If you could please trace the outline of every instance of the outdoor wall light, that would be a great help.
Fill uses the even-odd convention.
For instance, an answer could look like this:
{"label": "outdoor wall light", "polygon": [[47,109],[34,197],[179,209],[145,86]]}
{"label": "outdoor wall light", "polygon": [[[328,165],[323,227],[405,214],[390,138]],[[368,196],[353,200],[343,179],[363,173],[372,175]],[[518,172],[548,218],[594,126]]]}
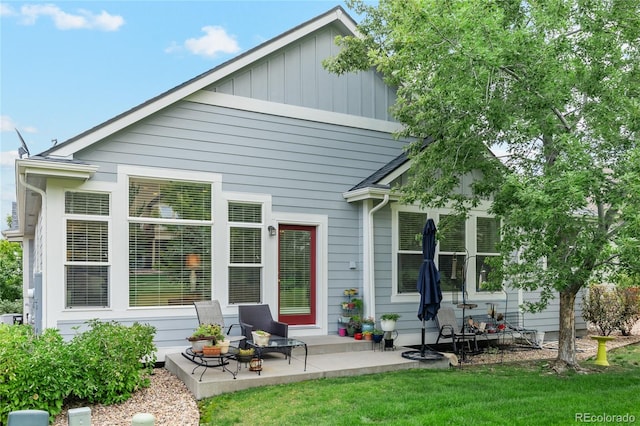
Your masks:
{"label": "outdoor wall light", "polygon": [[268,229],[269,236],[273,236],[272,237],[277,235],[277,229],[273,226],[269,225],[267,229]]}

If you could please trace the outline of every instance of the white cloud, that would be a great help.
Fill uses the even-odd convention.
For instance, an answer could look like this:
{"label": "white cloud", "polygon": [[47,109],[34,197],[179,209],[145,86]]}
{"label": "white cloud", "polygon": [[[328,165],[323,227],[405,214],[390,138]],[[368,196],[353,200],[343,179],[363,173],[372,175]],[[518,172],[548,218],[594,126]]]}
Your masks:
{"label": "white cloud", "polygon": [[36,4],[32,5],[23,5],[20,11],[23,18],[23,23],[27,25],[33,25],[40,16],[49,16],[53,20],[55,27],[62,30],[79,29],[94,29],[104,31],[117,31],[124,23],[124,17],[117,15],[112,15],[103,10],[100,14],[95,14],[87,10],[81,9],[75,14],[65,12],[55,5],[51,4]]}
{"label": "white cloud", "polygon": [[16,13],[8,4],[4,3],[0,3],[0,16],[12,16],[16,15]]}
{"label": "white cloud", "polygon": [[1,117],[0,115],[0,131],[13,131],[16,126],[16,125],[10,117],[6,115],[2,115]]}
{"label": "white cloud", "polygon": [[5,167],[13,167],[15,163],[15,159],[19,158],[18,157],[18,152],[17,150],[13,150],[11,151],[6,151],[0,152],[0,166],[4,168]]}
{"label": "white cloud", "polygon": [[206,26],[201,29],[206,34],[199,38],[193,38],[187,39],[184,43],[184,47],[190,52],[196,55],[212,58],[216,57],[219,53],[228,54],[238,53],[241,50],[235,37],[228,34],[225,29],[219,26]]}

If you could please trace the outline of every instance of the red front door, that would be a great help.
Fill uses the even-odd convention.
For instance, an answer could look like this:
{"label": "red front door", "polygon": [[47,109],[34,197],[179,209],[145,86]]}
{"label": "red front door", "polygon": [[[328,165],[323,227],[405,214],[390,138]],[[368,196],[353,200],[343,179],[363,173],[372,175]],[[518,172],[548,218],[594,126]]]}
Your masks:
{"label": "red front door", "polygon": [[279,229],[278,251],[279,272],[278,276],[279,290],[279,301],[278,314],[279,320],[292,325],[316,324],[316,228],[312,226],[286,225],[280,224]]}

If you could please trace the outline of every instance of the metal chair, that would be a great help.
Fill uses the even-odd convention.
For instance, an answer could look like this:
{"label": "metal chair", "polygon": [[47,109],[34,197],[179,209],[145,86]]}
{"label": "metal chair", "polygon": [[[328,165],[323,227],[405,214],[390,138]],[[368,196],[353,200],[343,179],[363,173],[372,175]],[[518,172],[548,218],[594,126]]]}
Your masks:
{"label": "metal chair", "polygon": [[524,316],[518,311],[514,312],[507,312],[504,316],[504,322],[509,333],[511,333],[514,339],[519,339],[525,342],[529,345],[535,348],[541,348],[541,346],[537,340],[537,336],[538,330],[524,327]]}
{"label": "metal chair", "polygon": [[[238,310],[240,326],[244,335],[247,340],[253,340],[252,331],[262,330],[270,333],[272,338],[288,338],[288,324],[274,320],[270,311],[269,305],[264,304],[258,305],[239,305]],[[285,353],[285,356],[289,356],[290,348],[284,352],[281,348],[270,348],[267,346],[261,352],[275,351]]]}
{"label": "metal chair", "polygon": [[[218,300],[209,300],[205,301],[199,301],[193,302],[198,318],[199,324],[219,324],[224,330],[225,326],[220,304]],[[232,343],[242,342],[246,337],[243,335],[229,335],[234,325],[241,325],[239,324],[231,324],[227,330],[225,340],[228,340]]]}
{"label": "metal chair", "polygon": [[470,351],[471,349],[470,343],[473,341],[475,351],[478,351],[476,336],[475,332],[469,331],[463,333],[461,328],[458,323],[453,308],[449,307],[441,307],[437,314],[437,319],[439,330],[439,334],[436,343],[438,345],[440,338],[452,339],[454,353],[458,353],[458,349],[457,344],[466,341]]}

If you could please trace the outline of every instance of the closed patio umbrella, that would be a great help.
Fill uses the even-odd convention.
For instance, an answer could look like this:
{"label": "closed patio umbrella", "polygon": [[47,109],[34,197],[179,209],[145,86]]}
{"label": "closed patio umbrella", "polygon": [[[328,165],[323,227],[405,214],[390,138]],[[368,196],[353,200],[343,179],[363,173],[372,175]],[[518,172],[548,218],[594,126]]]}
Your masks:
{"label": "closed patio umbrella", "polygon": [[424,226],[422,236],[423,261],[420,267],[417,282],[417,290],[420,294],[420,303],[418,313],[418,317],[422,322],[422,342],[421,353],[424,357],[425,345],[425,324],[426,320],[434,320],[440,307],[442,299],[442,294],[440,284],[440,275],[435,265],[434,261],[436,245],[436,227],[433,219],[429,218]]}

